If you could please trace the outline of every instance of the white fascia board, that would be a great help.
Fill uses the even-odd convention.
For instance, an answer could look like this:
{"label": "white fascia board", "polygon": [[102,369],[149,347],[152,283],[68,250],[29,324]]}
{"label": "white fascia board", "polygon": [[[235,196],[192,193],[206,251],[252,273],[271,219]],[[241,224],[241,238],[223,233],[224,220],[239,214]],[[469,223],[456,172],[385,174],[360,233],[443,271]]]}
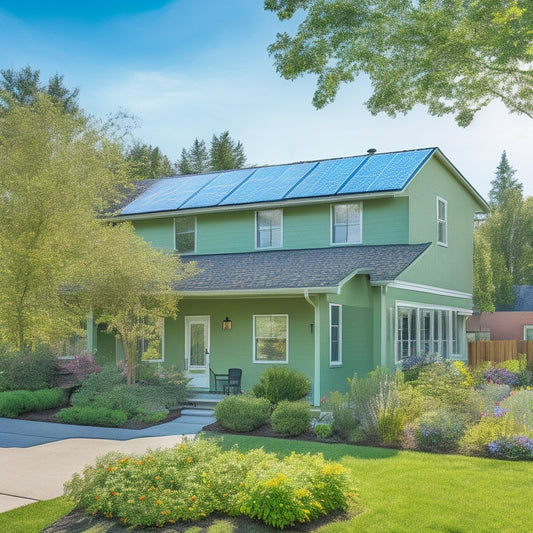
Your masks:
{"label": "white fascia board", "polygon": [[[405,281],[392,281],[386,284],[389,288],[393,288],[438,295],[465,299],[471,299],[473,294],[464,292],[433,286],[424,285]],[[382,284],[384,283],[376,283],[376,285]]]}
{"label": "white fascia board", "polygon": [[356,193],[341,195],[335,195],[320,197],[311,197],[264,202],[222,206],[215,205],[207,207],[186,209],[180,209],[168,211],[123,215],[119,214],[108,218],[111,220],[129,220],[161,218],[165,218],[182,215],[193,215],[205,213],[220,212],[230,212],[246,210],[252,210],[271,209],[303,205],[342,202],[348,199],[356,201],[374,198],[392,198],[402,191],[397,191],[391,191],[372,193]]}
{"label": "white fascia board", "polygon": [[193,291],[178,291],[178,295],[184,298],[198,298],[221,297],[233,298],[252,297],[280,297],[287,296],[292,297],[305,296],[305,294],[332,293],[337,293],[339,287],[317,287],[299,288],[261,289],[233,290]]}

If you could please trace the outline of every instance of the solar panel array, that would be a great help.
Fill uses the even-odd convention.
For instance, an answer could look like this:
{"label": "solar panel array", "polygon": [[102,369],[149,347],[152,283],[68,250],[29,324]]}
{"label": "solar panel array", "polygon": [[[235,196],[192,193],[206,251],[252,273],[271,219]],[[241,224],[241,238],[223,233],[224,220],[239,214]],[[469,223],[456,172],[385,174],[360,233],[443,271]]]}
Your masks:
{"label": "solar panel array", "polygon": [[210,207],[248,204],[304,198],[402,190],[436,149],[429,149],[350,157],[338,159],[254,168],[170,178],[163,178],[120,211],[122,215],[129,215]]}

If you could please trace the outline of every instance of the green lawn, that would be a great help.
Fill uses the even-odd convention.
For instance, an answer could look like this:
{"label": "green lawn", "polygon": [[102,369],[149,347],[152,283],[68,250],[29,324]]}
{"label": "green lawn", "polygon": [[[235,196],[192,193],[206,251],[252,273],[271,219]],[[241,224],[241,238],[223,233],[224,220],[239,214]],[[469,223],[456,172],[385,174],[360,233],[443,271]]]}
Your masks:
{"label": "green lawn", "polygon": [[[283,454],[292,452],[322,452],[326,458],[339,461],[348,469],[358,492],[359,514],[347,522],[330,523],[319,530],[324,533],[383,532],[477,532],[503,532],[524,533],[533,531],[532,489],[533,485],[533,463],[501,461],[460,456],[450,456],[344,445],[338,445],[226,435],[221,443],[225,448],[237,444],[244,450],[263,446],[265,450]],[[47,525],[42,520],[42,506],[49,502],[42,502],[0,515],[0,532],[38,531]],[[251,531],[249,523],[245,528],[233,528],[229,519],[218,524],[210,532]],[[56,517],[71,510],[62,499],[56,499]],[[24,512],[25,521],[22,529],[8,527],[19,521],[16,512]],[[254,528],[255,531],[272,531],[263,527]],[[48,524],[55,520],[51,513]],[[59,505],[66,505],[63,511]]]}

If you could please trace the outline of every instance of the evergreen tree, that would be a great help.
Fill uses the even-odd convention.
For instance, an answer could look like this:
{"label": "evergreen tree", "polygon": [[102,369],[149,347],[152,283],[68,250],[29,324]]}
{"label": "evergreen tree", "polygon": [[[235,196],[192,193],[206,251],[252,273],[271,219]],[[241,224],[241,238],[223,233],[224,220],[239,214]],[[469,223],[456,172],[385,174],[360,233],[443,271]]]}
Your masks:
{"label": "evergreen tree", "polygon": [[495,174],[495,179],[491,181],[491,189],[489,193],[489,198],[492,206],[498,206],[505,202],[509,190],[516,190],[522,193],[523,191],[523,185],[516,179],[514,177],[516,170],[510,166],[507,158],[506,151],[504,150]]}
{"label": "evergreen tree", "polygon": [[33,70],[29,65],[17,71],[10,69],[0,71],[0,107],[6,109],[10,108],[13,104],[19,104],[25,106],[30,106],[34,105],[38,94],[46,94],[51,97],[52,101],[60,104],[66,113],[76,113],[79,109],[77,101],[79,91],[79,87],[72,90],[65,87],[63,83],[63,76],[56,74],[50,78],[47,85],[43,85],[40,80],[40,70]]}
{"label": "evergreen tree", "polygon": [[483,312],[494,312],[494,297],[495,289],[493,281],[493,274],[491,264],[491,259],[490,246],[481,234],[478,232],[474,234],[473,292],[473,302],[475,307]]}
{"label": "evergreen tree", "polygon": [[237,169],[243,167],[246,161],[243,144],[239,141],[234,141],[230,136],[229,131],[225,131],[218,136],[214,134],[212,137],[210,148],[208,153],[205,141],[196,138],[189,150],[183,149],[177,167],[181,174],[197,174],[211,171]]}
{"label": "evergreen tree", "polygon": [[162,153],[158,146],[154,148],[150,145],[137,142],[129,149],[126,155],[126,160],[130,165],[130,171],[132,179],[136,180],[151,179],[175,175],[175,169],[166,155]]}

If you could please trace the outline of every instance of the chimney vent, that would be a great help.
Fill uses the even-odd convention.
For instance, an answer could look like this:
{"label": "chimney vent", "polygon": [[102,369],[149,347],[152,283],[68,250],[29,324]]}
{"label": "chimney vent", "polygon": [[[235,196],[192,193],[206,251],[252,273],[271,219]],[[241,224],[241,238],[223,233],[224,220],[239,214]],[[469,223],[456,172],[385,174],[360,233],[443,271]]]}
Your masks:
{"label": "chimney vent", "polygon": [[369,155],[373,155],[378,151],[374,148],[369,148],[367,151],[367,152]]}

